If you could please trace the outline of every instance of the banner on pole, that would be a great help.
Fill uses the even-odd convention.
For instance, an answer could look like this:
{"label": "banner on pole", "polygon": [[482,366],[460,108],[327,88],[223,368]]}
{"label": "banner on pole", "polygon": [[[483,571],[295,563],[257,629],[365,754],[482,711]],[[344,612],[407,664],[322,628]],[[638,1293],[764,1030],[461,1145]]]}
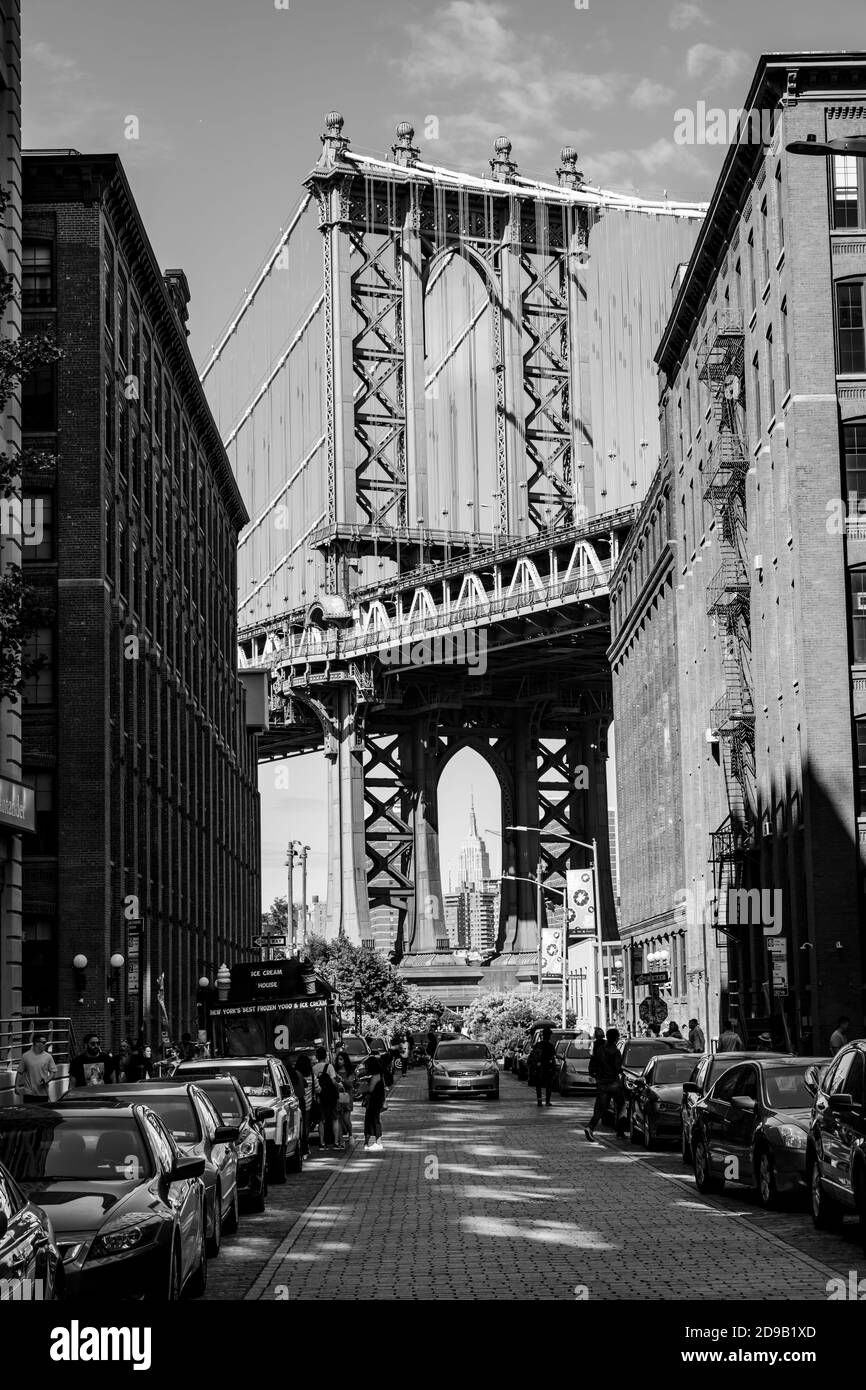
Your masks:
{"label": "banner on pole", "polygon": [[594,936],[596,932],[596,914],[594,880],[592,870],[567,870],[566,874],[567,914],[567,930],[571,936]]}
{"label": "banner on pole", "polygon": [[550,927],[542,929],[542,976],[554,976],[559,977],[563,974],[564,955],[563,944],[564,946],[563,931],[559,928]]}

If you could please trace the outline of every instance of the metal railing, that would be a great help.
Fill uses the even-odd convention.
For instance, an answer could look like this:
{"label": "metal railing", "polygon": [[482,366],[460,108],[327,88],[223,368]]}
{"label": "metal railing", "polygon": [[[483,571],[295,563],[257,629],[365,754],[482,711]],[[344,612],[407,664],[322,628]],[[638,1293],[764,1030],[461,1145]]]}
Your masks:
{"label": "metal railing", "polygon": [[70,1062],[77,1052],[74,1030],[71,1019],[58,1017],[18,1017],[9,1019],[0,1019],[0,1069],[16,1068],[22,1054],[30,1048],[33,1034],[41,1033],[45,1036],[47,1049],[57,1064]]}

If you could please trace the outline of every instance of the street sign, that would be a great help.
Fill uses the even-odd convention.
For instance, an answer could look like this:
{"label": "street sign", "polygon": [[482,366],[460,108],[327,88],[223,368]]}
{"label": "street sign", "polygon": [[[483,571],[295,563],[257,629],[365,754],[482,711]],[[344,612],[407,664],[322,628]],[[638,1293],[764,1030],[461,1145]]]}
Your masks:
{"label": "street sign", "polygon": [[669,972],[661,971],[635,973],[634,980],[635,985],[648,985],[665,984],[670,982],[670,976]]}
{"label": "street sign", "polygon": [[771,956],[776,956],[787,957],[787,938],[780,936],[767,938],[767,947]]}
{"label": "street sign", "polygon": [[261,935],[253,938],[253,945],[260,947],[286,947],[288,938],[284,935]]}
{"label": "street sign", "polygon": [[654,998],[645,998],[639,1006],[639,1016],[645,1024],[655,1023],[660,1024],[668,1017],[668,1008],[663,1000]]}

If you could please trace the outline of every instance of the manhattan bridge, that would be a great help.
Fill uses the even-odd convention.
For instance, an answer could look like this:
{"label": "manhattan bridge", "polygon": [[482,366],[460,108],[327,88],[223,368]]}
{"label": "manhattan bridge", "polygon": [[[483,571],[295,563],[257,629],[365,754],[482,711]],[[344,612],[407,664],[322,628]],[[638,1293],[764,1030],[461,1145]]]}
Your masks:
{"label": "manhattan bridge", "polygon": [[394,952],[405,970],[446,970],[453,963],[442,908],[436,785],[458,751],[473,748],[491,767],[500,787],[504,882],[496,957],[531,979],[537,939],[535,872],[554,889],[567,868],[587,865],[586,852],[565,839],[598,840],[600,910],[607,937],[617,936],[609,860],[605,764],[611,715],[609,581],[658,460],[657,383],[652,354],[664,323],[678,266],[687,261],[705,208],[608,192],[585,181],[572,148],[563,148],[555,183],[522,177],[507,138],[497,139],[487,175],[476,177],[425,162],[408,123],[399,124],[389,160],[354,151],[334,111],[298,204],[201,373],[251,518],[238,551],[240,669],[268,673],[269,727],[259,743],[262,761],[321,750],[328,773],[328,929],[367,941],[373,909],[391,909]]}

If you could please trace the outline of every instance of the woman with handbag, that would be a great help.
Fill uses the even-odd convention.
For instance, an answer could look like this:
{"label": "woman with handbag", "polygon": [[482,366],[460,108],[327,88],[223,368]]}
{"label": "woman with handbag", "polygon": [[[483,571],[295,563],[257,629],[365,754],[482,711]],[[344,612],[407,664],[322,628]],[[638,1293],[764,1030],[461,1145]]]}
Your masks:
{"label": "woman with handbag", "polygon": [[351,1116],[353,1108],[353,1066],[346,1052],[338,1052],[335,1065],[339,1090],[339,1100],[340,1114],[342,1125],[343,1147],[348,1147],[348,1141],[352,1134],[352,1125]]}
{"label": "woman with handbag", "polygon": [[365,1120],[364,1125],[365,1151],[381,1151],[384,1147],[381,1141],[382,1131],[380,1118],[385,1100],[385,1088],[380,1061],[377,1057],[369,1057],[368,1062],[369,1087],[365,1100]]}

